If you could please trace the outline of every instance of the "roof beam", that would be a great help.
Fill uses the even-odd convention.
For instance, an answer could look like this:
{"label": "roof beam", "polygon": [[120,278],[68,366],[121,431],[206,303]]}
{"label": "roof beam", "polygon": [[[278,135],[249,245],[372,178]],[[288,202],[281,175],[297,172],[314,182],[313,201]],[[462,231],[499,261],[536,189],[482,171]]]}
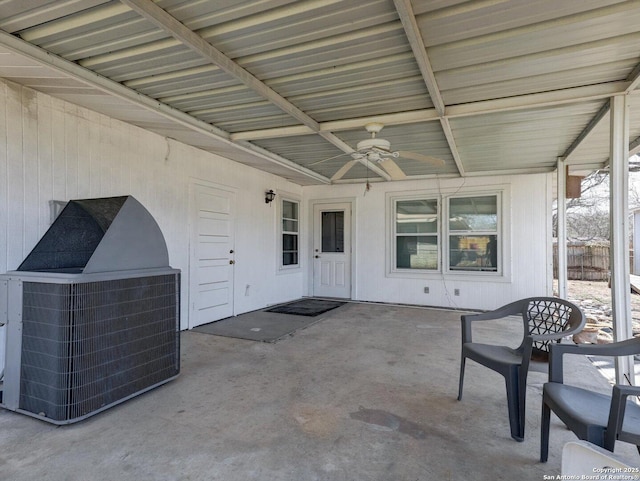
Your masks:
{"label": "roof beam", "polygon": [[191,30],[168,13],[150,0],[122,0],[120,1],[167,33],[178,40],[185,46],[219,67],[227,73],[234,77],[288,114],[305,125],[315,130],[320,130],[317,122],[284,98],[253,75],[217,49],[195,32]]}
{"label": "roof beam", "polygon": [[44,65],[100,91],[157,114],[178,124],[243,152],[250,152],[254,155],[258,154],[261,158],[286,167],[292,170],[322,183],[330,183],[329,179],[313,171],[282,158],[276,158],[273,154],[267,155],[231,141],[228,133],[222,130],[163,103],[144,95],[96,73],[31,44],[15,36],[0,30],[0,44],[13,51],[40,64]]}
{"label": "roof beam", "polygon": [[600,123],[603,119],[609,113],[610,107],[610,102],[606,101],[604,104],[587,125],[583,130],[576,138],[569,147],[560,158],[567,160],[571,155],[578,147]]}
{"label": "roof beam", "polygon": [[395,7],[405,31],[405,33],[415,57],[436,112],[440,118],[440,123],[450,150],[460,174],[464,176],[464,168],[449,121],[445,116],[445,104],[436,80],[435,75],[416,21],[414,12],[410,0],[394,0]]}
{"label": "roof beam", "polygon": [[[565,152],[562,156],[566,161],[569,157],[599,124],[610,110],[610,103],[608,100],[596,114]],[[624,90],[624,94],[629,94],[637,88],[638,84],[640,84],[640,64],[639,62],[627,77],[626,81],[629,83]]]}
{"label": "roof beam", "polygon": [[195,32],[191,30],[153,2],[149,0],[120,0],[120,1],[192,50],[220,68],[269,101],[280,109],[317,133],[325,139],[345,152],[350,153],[355,150],[329,132],[320,132],[319,123],[256,77],[224,54]]}
{"label": "roof beam", "polygon": [[446,108],[446,117],[453,118],[471,116],[539,107],[547,107],[593,100],[600,100],[624,93],[630,82],[626,81],[613,82],[558,90],[497,99],[450,106]]}
{"label": "roof beam", "polygon": [[449,144],[450,149],[456,165],[459,172],[461,176],[465,176],[465,170],[457,148],[456,144],[450,124],[449,119],[444,117],[440,119],[442,129]]}
{"label": "roof beam", "polygon": [[29,43],[15,36],[0,30],[0,43],[9,49],[17,53],[66,75],[109,95],[131,102],[136,105],[153,111],[165,117],[193,130],[221,140],[229,140],[229,134],[222,130],[163,103],[144,95],[96,73]]}
{"label": "roof beam", "polygon": [[419,30],[411,4],[410,0],[394,0],[394,4],[417,62],[433,104],[439,115],[443,116],[445,112],[445,105],[438,87],[436,79],[421,36]]}
{"label": "roof beam", "polygon": [[[591,100],[607,99],[615,95],[623,94],[630,84],[627,80],[590,86],[569,88],[536,94],[530,94],[477,102],[446,107],[446,119],[450,119],[526,109],[534,107],[549,107]],[[424,109],[404,113],[392,114],[371,117],[355,118],[345,120],[325,122],[319,124],[321,132],[332,132],[357,129],[369,122],[380,122],[386,125],[397,125],[440,120],[441,118],[435,109]],[[242,132],[231,134],[231,139],[235,141],[244,140],[251,140],[313,134],[313,129],[303,126],[286,127]]]}
{"label": "roof beam", "polygon": [[640,64],[639,62],[626,79],[631,82],[625,91],[626,94],[630,93],[637,88],[640,83]]}
{"label": "roof beam", "polygon": [[[320,123],[320,132],[332,132],[350,130],[363,128],[366,123],[373,122],[377,122],[387,125],[400,125],[410,123],[415,123],[438,120],[439,118],[434,109],[427,109],[407,112],[357,118],[335,121],[331,121]],[[314,134],[313,130],[305,126],[292,126],[286,127],[240,132],[231,134],[232,141],[247,140],[254,140]]]}
{"label": "roof beam", "polygon": [[640,151],[640,137],[636,137],[633,141],[630,142],[629,147],[629,154],[630,156],[638,154]]}

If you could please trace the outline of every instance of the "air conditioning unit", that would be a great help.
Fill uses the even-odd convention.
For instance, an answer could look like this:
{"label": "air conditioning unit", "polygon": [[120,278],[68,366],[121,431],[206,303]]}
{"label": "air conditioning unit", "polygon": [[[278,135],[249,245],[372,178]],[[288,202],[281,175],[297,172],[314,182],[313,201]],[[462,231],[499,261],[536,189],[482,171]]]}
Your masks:
{"label": "air conditioning unit", "polygon": [[71,201],[18,269],[0,276],[0,325],[4,323],[6,340],[1,407],[57,424],[66,424],[79,421],[174,379],[179,374],[180,358],[179,324],[180,272],[169,267],[166,246],[159,228],[149,213],[131,196],[114,198]]}

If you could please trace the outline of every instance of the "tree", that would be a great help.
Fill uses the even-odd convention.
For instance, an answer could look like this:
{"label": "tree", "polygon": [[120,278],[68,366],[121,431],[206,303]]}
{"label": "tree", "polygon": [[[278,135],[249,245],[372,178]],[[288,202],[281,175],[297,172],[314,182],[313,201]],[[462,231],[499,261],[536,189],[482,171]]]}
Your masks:
{"label": "tree", "polygon": [[[582,180],[581,191],[581,197],[569,199],[566,204],[567,210],[567,238],[586,241],[609,241],[609,173],[607,169],[601,169],[593,172]],[[640,207],[640,158],[634,155],[629,161],[629,204],[631,210]],[[557,236],[557,203],[554,203],[553,222],[553,228],[554,236]]]}

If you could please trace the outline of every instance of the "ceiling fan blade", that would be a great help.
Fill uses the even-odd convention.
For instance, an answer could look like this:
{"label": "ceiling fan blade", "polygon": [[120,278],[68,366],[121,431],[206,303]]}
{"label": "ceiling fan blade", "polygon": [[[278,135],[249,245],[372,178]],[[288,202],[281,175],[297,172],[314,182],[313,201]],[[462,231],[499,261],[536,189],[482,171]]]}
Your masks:
{"label": "ceiling fan blade", "polygon": [[352,153],[348,153],[344,152],[343,153],[327,158],[307,164],[306,167],[308,167],[322,163],[331,160],[344,156],[352,155]]}
{"label": "ceiling fan blade", "polygon": [[407,177],[405,174],[400,168],[393,160],[389,158],[385,158],[384,160],[380,162],[380,166],[388,173],[392,180],[401,180]]}
{"label": "ceiling fan blade", "polygon": [[444,166],[445,163],[444,160],[429,156],[413,152],[405,151],[398,151],[399,156],[403,158],[420,161],[427,162],[437,166]]}
{"label": "ceiling fan blade", "polygon": [[357,159],[353,159],[345,164],[331,177],[331,181],[333,181],[341,179],[355,164],[359,162],[359,160]]}

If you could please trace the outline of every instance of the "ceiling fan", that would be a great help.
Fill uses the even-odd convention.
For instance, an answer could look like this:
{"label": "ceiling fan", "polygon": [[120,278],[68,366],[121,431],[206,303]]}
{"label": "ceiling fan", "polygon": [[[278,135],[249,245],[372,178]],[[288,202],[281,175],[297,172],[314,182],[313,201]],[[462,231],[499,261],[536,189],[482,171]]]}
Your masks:
{"label": "ceiling fan", "polygon": [[365,125],[365,129],[371,134],[371,138],[358,142],[355,152],[349,153],[344,153],[340,155],[309,164],[314,165],[345,155],[351,155],[352,160],[343,165],[331,178],[332,181],[341,179],[355,164],[360,163],[367,165],[369,162],[378,164],[385,170],[392,180],[400,180],[405,179],[406,175],[393,159],[400,158],[410,159],[429,163],[438,166],[444,166],[444,161],[437,158],[413,152],[391,150],[391,145],[389,141],[376,136],[384,127],[383,123],[373,122]]}

